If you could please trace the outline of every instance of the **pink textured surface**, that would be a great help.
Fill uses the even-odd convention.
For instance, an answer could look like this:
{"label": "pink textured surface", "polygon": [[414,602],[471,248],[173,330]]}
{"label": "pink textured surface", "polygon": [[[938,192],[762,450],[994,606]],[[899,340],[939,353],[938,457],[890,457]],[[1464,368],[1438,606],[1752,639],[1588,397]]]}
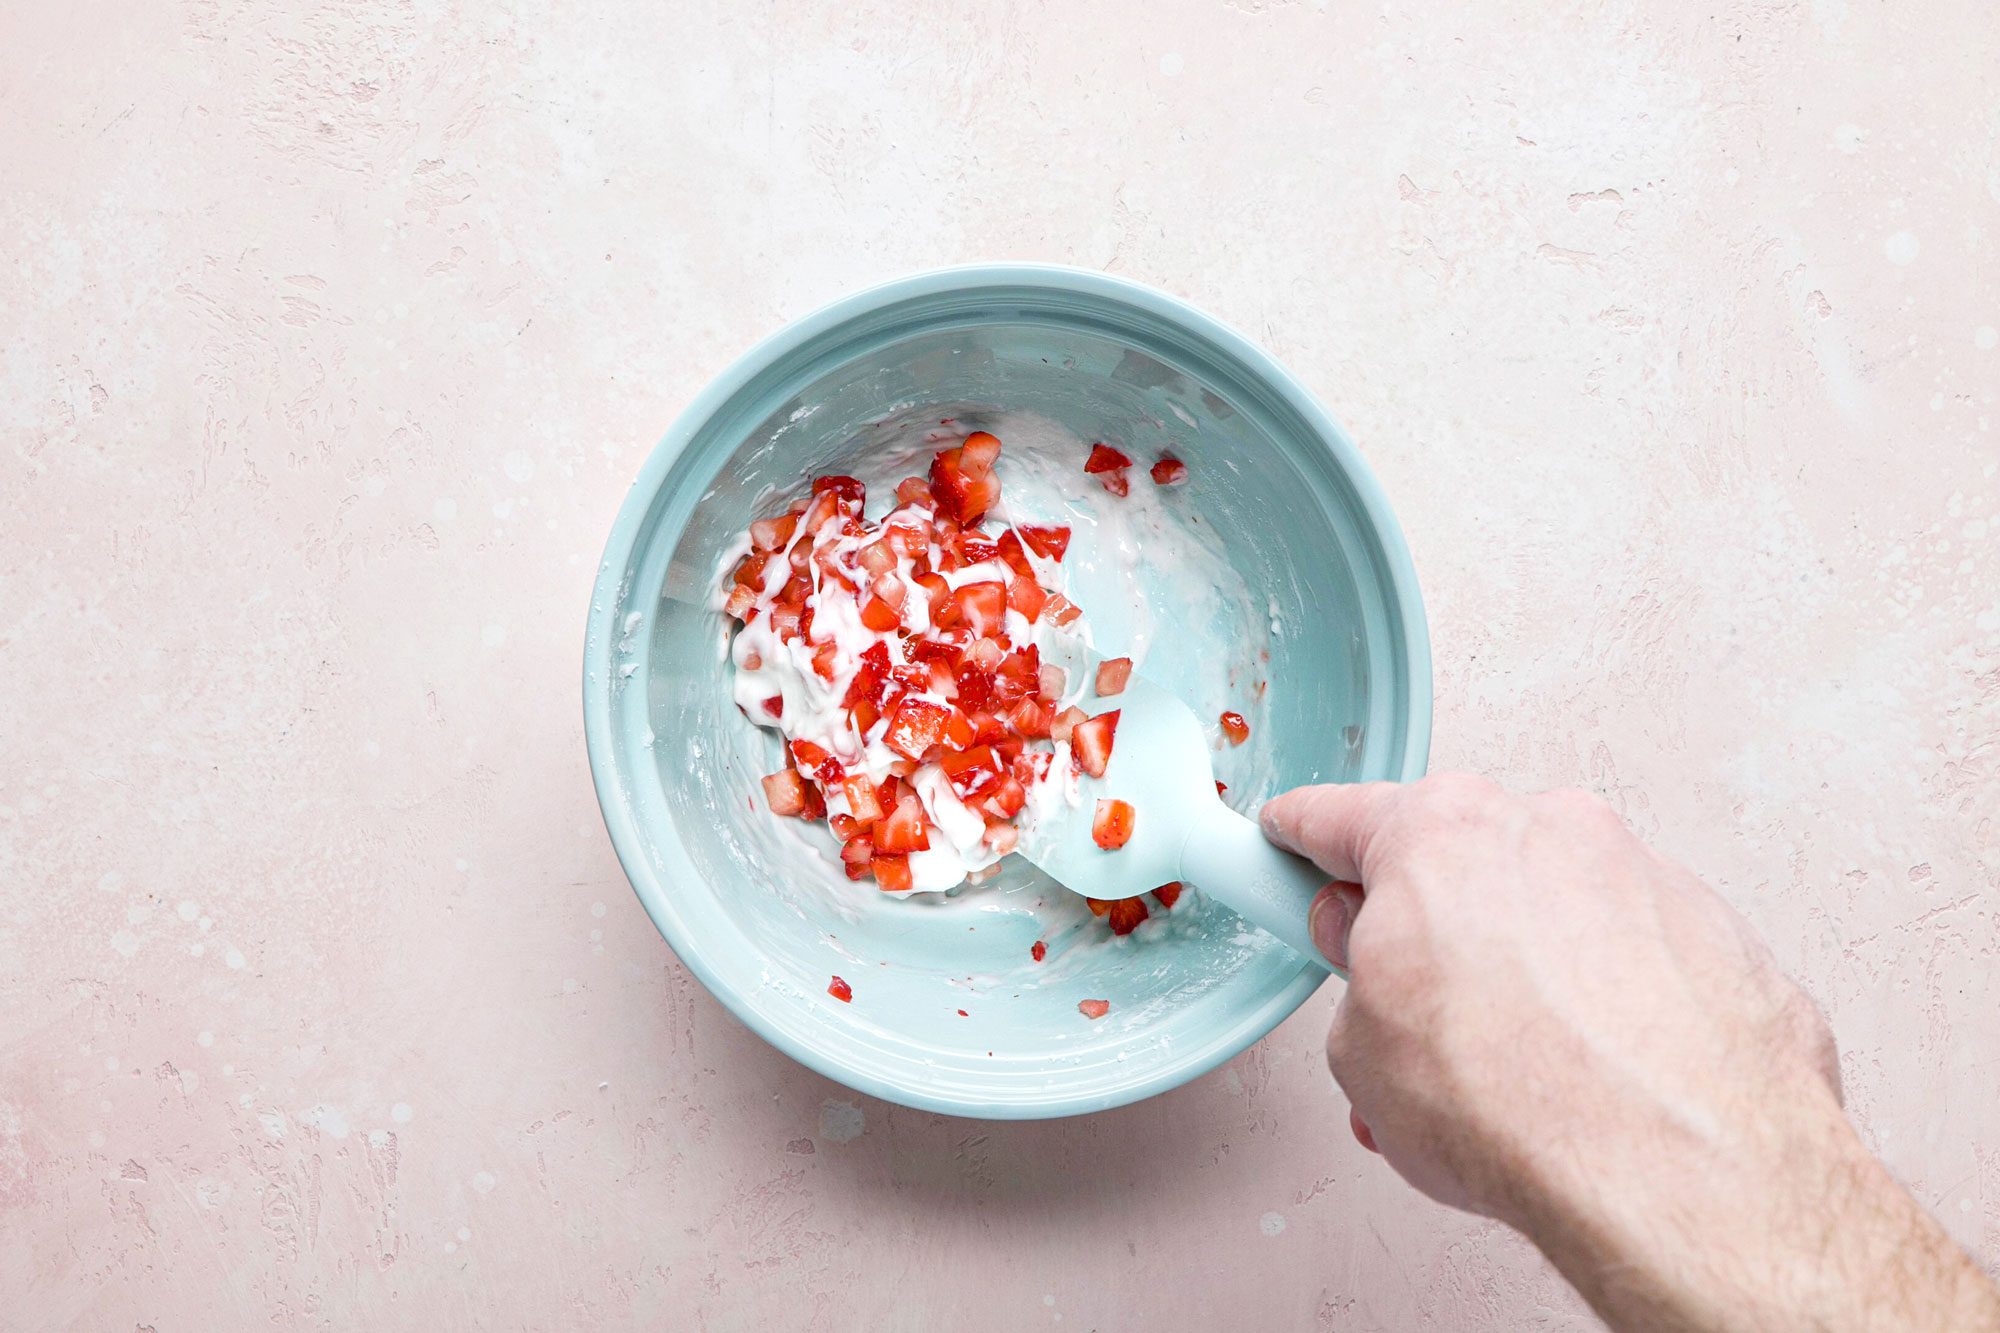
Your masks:
{"label": "pink textured surface", "polygon": [[1181,292],[1262,338],[1351,424],[1403,514],[1432,605],[1439,664],[1438,760],[1529,786],[1586,783],[1726,889],[1831,1012],[1863,1131],[1962,1241],[2000,1258],[2000,556],[2000,350],[2000,36],[1986,0],[1564,7],[1221,3],[987,6],[947,25],[924,5],[487,7],[482,4],[123,2],[0,8],[0,1103],[0,1323],[113,1329],[279,1327],[1582,1327],[1588,1316],[1521,1242],[1415,1198],[1353,1144],[1317,1053],[1333,988],[1255,1051],[1173,1096],[1075,1124],[981,1125],[888,1108],[806,1074],[747,1035],[679,968],[631,899],[599,825],[584,766],[576,693],[584,606],[602,538],[629,477],[675,410],[752,338],[857,284],[948,261],[1037,257],[1106,268]]}

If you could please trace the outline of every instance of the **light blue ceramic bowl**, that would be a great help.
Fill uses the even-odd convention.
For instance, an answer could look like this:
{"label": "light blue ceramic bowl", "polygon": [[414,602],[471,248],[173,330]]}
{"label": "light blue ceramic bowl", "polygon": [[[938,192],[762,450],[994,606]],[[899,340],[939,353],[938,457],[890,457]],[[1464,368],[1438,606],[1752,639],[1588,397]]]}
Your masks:
{"label": "light blue ceramic bowl", "polygon": [[[1028,410],[1061,423],[1082,440],[1121,440],[1143,459],[1170,442],[1197,478],[1179,499],[1226,537],[1232,561],[1284,628],[1271,645],[1269,704],[1239,766],[1269,790],[1236,793],[1245,808],[1287,786],[1316,781],[1417,778],[1426,765],[1431,715],[1430,651],[1413,564],[1385,498],[1344,430],[1273,358],[1218,322],[1162,292],[1100,274],[1039,265],[987,265],[920,274],[852,296],[793,323],[741,357],[683,413],[641,471],[612,529],[590,610],[583,677],[586,731],[596,790],[617,852],[644,907],[681,960],[744,1022],[793,1058],[857,1090],[914,1107],[988,1119],[1078,1115],[1142,1099],[1203,1074],[1264,1036],[1309,996],[1326,975],[1213,906],[1182,913],[1154,938],[1108,941],[1075,903],[1022,869],[948,907],[886,901],[839,876],[823,831],[773,820],[756,797],[759,777],[779,766],[777,741],[738,714],[726,683],[726,625],[711,607],[718,553],[747,523],[823,471],[846,471],[884,436],[883,422]],[[1161,637],[1147,672],[1167,676],[1205,646],[1207,626]],[[1073,918],[1044,964],[1029,957],[1052,908]],[[1090,1023],[1075,1008],[1080,998],[1112,999],[1111,1015]],[[852,1004],[826,994],[835,973],[852,983]]]}

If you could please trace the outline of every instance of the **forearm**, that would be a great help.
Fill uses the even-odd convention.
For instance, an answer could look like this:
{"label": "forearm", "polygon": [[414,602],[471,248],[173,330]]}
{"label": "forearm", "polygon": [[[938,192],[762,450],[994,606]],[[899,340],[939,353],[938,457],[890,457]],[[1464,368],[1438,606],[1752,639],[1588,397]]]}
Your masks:
{"label": "forearm", "polygon": [[1760,1330],[1769,1329],[2000,1330],[2000,1294],[1969,1259],[1863,1147],[1830,1096],[1778,1106],[1750,1127],[1653,1147],[1647,1163],[1610,1163],[1590,1179],[1555,1170],[1556,1184],[1524,1218],[1529,1234],[1610,1325],[1621,1330]]}

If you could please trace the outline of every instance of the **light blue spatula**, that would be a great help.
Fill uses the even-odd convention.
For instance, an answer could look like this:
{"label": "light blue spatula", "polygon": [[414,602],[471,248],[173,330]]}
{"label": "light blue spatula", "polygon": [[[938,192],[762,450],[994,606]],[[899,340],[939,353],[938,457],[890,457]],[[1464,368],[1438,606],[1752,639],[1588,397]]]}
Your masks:
{"label": "light blue spatula", "polygon": [[[1096,715],[1116,708],[1120,713],[1111,757],[1102,778],[1080,777],[1081,804],[1052,808],[1022,840],[1017,850],[1068,889],[1101,900],[1130,899],[1174,880],[1186,881],[1323,968],[1333,970],[1311,942],[1308,925],[1309,903],[1330,878],[1310,862],[1271,845],[1256,822],[1225,806],[1215,789],[1208,735],[1192,710],[1172,693],[1134,673],[1121,693],[1109,699],[1085,698],[1086,709]],[[1093,839],[1093,820],[1099,800],[1122,799],[1135,811],[1131,837],[1120,849],[1105,851]],[[1095,679],[1094,659],[1084,679]]]}

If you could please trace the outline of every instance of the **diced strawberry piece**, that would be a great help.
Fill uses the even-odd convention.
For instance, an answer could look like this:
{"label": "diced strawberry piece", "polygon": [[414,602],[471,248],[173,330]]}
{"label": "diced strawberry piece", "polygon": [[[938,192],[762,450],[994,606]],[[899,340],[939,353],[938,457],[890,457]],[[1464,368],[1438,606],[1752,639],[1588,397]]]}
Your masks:
{"label": "diced strawberry piece", "polygon": [[1086,999],[1079,1002],[1078,1007],[1080,1013],[1088,1019],[1095,1020],[1103,1017],[1109,1012],[1110,1004],[1106,999]]}
{"label": "diced strawberry piece", "polygon": [[787,557],[788,566],[796,573],[803,574],[809,567],[815,548],[810,540],[798,540],[791,545]]}
{"label": "diced strawberry piece", "polygon": [[751,588],[739,584],[732,587],[725,601],[724,610],[727,615],[734,619],[746,621],[751,618],[756,600],[756,595]]}
{"label": "diced strawberry piece", "polygon": [[807,787],[803,776],[796,770],[788,768],[780,772],[764,777],[762,783],[767,802],[773,814],[786,817],[802,816],[807,808]]}
{"label": "diced strawberry piece", "polygon": [[1176,486],[1185,482],[1189,472],[1184,463],[1169,454],[1163,454],[1151,467],[1151,477],[1156,484],[1162,486]]}
{"label": "diced strawberry piece", "polygon": [[1093,916],[1102,917],[1108,914],[1111,906],[1111,901],[1086,897],[1086,903]]}
{"label": "diced strawberry piece", "polygon": [[906,692],[922,693],[931,689],[934,682],[933,669],[934,663],[920,659],[917,663],[892,668],[889,674],[893,687],[888,693],[896,697]]}
{"label": "diced strawberry piece", "polygon": [[1091,474],[1099,474],[1130,467],[1132,461],[1127,455],[1100,442],[1094,444],[1084,467],[1085,472]]}
{"label": "diced strawberry piece", "polygon": [[955,674],[948,665],[939,661],[932,661],[927,665],[930,677],[929,692],[945,698],[955,698],[958,690]]}
{"label": "diced strawberry piece", "polygon": [[884,573],[876,577],[870,585],[870,590],[874,596],[893,609],[900,611],[908,596],[908,587],[902,580],[891,573]]}
{"label": "diced strawberry piece", "polygon": [[754,591],[762,591],[764,572],[771,558],[768,552],[754,550],[740,560],[732,578],[735,584],[751,588]]}
{"label": "diced strawberry piece", "polygon": [[1099,480],[1104,490],[1113,495],[1121,498],[1129,495],[1129,479],[1127,473],[1122,470],[1100,473]]}
{"label": "diced strawberry piece", "polygon": [[920,699],[905,699],[898,706],[891,718],[884,742],[890,749],[913,760],[921,760],[929,748],[942,740],[952,715],[943,705]]}
{"label": "diced strawberry piece", "polygon": [[1130,803],[1117,799],[1102,799],[1097,800],[1092,825],[1093,839],[1097,846],[1106,850],[1116,850],[1123,847],[1130,839],[1135,822],[1135,813]]}
{"label": "diced strawberry piece", "polygon": [[742,666],[745,671],[755,672],[761,670],[763,666],[763,660],[759,654],[753,651],[745,654]]}
{"label": "diced strawberry piece", "polygon": [[949,716],[946,726],[945,739],[953,749],[963,749],[972,745],[976,735],[976,731],[968,716],[954,709]]}
{"label": "diced strawberry piece", "polygon": [[865,699],[852,706],[850,713],[855,729],[864,738],[882,716],[880,706],[871,701]]}
{"label": "diced strawberry piece", "polygon": [[812,659],[812,668],[823,680],[832,681],[834,677],[838,647],[836,643],[828,642],[816,649]]}
{"label": "diced strawberry piece", "polygon": [[969,525],[977,522],[999,498],[999,482],[988,473],[982,474],[964,465],[962,448],[939,452],[933,459],[930,471],[930,482],[938,513],[961,525]]}
{"label": "diced strawberry piece", "polygon": [[1010,764],[1021,755],[1025,748],[1026,740],[1017,736],[992,742],[994,750],[1002,759]]}
{"label": "diced strawberry piece", "polygon": [[900,854],[928,849],[930,844],[921,804],[913,792],[902,792],[892,813],[877,822],[874,835],[876,849],[881,852]]}
{"label": "diced strawberry piece", "polygon": [[963,801],[993,786],[1001,778],[1001,765],[993,750],[988,745],[977,745],[965,751],[946,751],[938,761],[954,793]]}
{"label": "diced strawberry piece", "polygon": [[1024,698],[1016,703],[1008,715],[1008,721],[1021,736],[1031,739],[1040,739],[1049,737],[1052,715],[1048,707],[1036,698]]}
{"label": "diced strawberry piece", "polygon": [[768,698],[761,702],[761,707],[766,713],[775,718],[781,718],[783,713],[783,699],[781,695]]}
{"label": "diced strawberry piece", "polygon": [[798,524],[798,516],[787,514],[779,517],[755,520],[750,526],[750,534],[754,549],[764,552],[776,552],[782,550],[790,540]]}
{"label": "diced strawberry piece", "polygon": [[872,857],[871,868],[880,890],[890,892],[910,891],[914,886],[913,875],[909,867],[907,855],[889,855],[878,853]]}
{"label": "diced strawberry piece", "polygon": [[822,791],[811,782],[805,782],[804,787],[804,796],[805,806],[802,817],[810,821],[824,820],[828,814]]}
{"label": "diced strawberry piece", "polygon": [[900,613],[879,597],[871,596],[863,603],[860,618],[864,626],[873,631],[885,633],[896,629],[901,623]]}
{"label": "diced strawberry piece", "polygon": [[1066,672],[1062,667],[1052,664],[1042,664],[1038,674],[1038,691],[1042,700],[1051,704],[1061,696],[1066,683]]}
{"label": "diced strawberry piece", "polygon": [[1002,664],[998,673],[997,697],[1009,703],[1038,692],[1040,685],[1040,659],[1038,645],[1030,645],[1013,653]]}
{"label": "diced strawberry piece", "polygon": [[1061,593],[1055,593],[1050,595],[1045,606],[1045,613],[1057,627],[1066,627],[1081,617],[1082,610]]}
{"label": "diced strawberry piece", "polygon": [[843,1002],[851,1003],[853,994],[851,987],[845,980],[836,975],[831,977],[828,992],[832,997]]}
{"label": "diced strawberry piece", "polygon": [[813,590],[809,577],[804,572],[794,572],[780,588],[777,599],[779,603],[796,607],[801,606]]}
{"label": "diced strawberry piece", "polygon": [[957,675],[957,704],[970,713],[988,712],[993,701],[995,679],[992,673],[972,666],[968,663]]}
{"label": "diced strawberry piece", "polygon": [[1121,657],[1102,661],[1098,667],[1096,681],[1096,694],[1101,697],[1111,697],[1123,693],[1132,671],[1132,663],[1129,658]]}
{"label": "diced strawberry piece", "polygon": [[1130,933],[1149,916],[1148,910],[1139,898],[1129,898],[1114,901],[1108,914],[1108,920],[1113,934],[1120,936]]}
{"label": "diced strawberry piece", "polygon": [[857,774],[844,779],[842,787],[854,819],[864,824],[872,823],[880,819],[884,812],[877,795],[876,784],[863,774]]}
{"label": "diced strawberry piece", "polygon": [[967,625],[978,635],[991,635],[1004,629],[1006,605],[1006,585],[996,581],[971,583],[960,587],[952,594],[952,602]]}
{"label": "diced strawberry piece", "polygon": [[1001,640],[987,636],[976,639],[965,651],[964,658],[966,663],[984,671],[991,672],[998,669],[1007,656],[1007,649]]}
{"label": "diced strawberry piece", "polygon": [[937,574],[929,573],[915,576],[915,580],[928,594],[930,620],[935,628],[946,629],[958,624],[962,617],[954,600],[951,587],[943,577]]}
{"label": "diced strawberry piece", "polygon": [[894,569],[897,563],[898,553],[886,539],[872,542],[862,547],[857,556],[859,564],[872,575],[883,575]]}
{"label": "diced strawberry piece", "polygon": [[1157,887],[1152,891],[1153,895],[1164,908],[1170,909],[1174,907],[1183,891],[1183,885],[1181,881],[1172,881]]}
{"label": "diced strawberry piece", "polygon": [[[893,773],[877,785],[876,796],[878,805],[886,812],[894,809],[906,792],[899,775]],[[893,761],[905,765],[913,771],[916,766],[908,761]]]}
{"label": "diced strawberry piece", "polygon": [[1227,794],[1228,788],[1226,784],[1219,780],[1215,782],[1216,791],[1219,797]]}
{"label": "diced strawberry piece", "polygon": [[1047,526],[1025,525],[1018,528],[1021,539],[1031,551],[1038,555],[1060,562],[1064,559],[1071,536],[1071,529],[1065,526]]}
{"label": "diced strawberry piece", "polygon": [[983,841],[996,855],[1004,856],[1012,852],[1018,843],[1019,831],[1012,824],[1003,824],[990,825],[983,836]]}
{"label": "diced strawberry piece", "polygon": [[872,873],[870,864],[873,854],[872,840],[868,837],[859,835],[844,843],[840,854],[846,876],[852,880],[858,880]]}
{"label": "diced strawberry piece", "polygon": [[1070,742],[1073,738],[1073,730],[1075,726],[1087,720],[1087,715],[1079,708],[1071,706],[1055,716],[1051,723],[1050,738],[1058,742]]}
{"label": "diced strawberry piece", "polygon": [[920,556],[927,557],[930,545],[929,526],[911,516],[893,520],[886,526],[882,544],[886,545],[893,556],[914,559]]}
{"label": "diced strawberry piece", "polygon": [[1032,959],[1038,963],[1044,961],[1048,952],[1045,942],[1038,940],[1033,943],[1030,950]]}
{"label": "diced strawberry piece", "polygon": [[815,478],[812,484],[814,495],[832,494],[845,501],[851,502],[858,508],[865,503],[866,489],[864,483],[853,477],[841,475],[829,475]]}
{"label": "diced strawberry piece", "polygon": [[832,783],[841,781],[846,775],[843,766],[823,748],[812,742],[804,740],[794,740],[790,747],[795,760],[801,770],[810,772],[822,782]]}
{"label": "diced strawberry piece", "polygon": [[1247,721],[1241,713],[1232,710],[1223,712],[1220,717],[1220,723],[1222,730],[1232,745],[1240,745],[1248,739],[1250,731]]}
{"label": "diced strawberry piece", "polygon": [[1024,808],[1027,797],[1026,786],[1011,774],[1000,779],[987,798],[987,803],[1001,819],[1011,819]]}
{"label": "diced strawberry piece", "polygon": [[935,637],[916,640],[906,645],[906,650],[913,660],[925,662],[940,661],[955,668],[964,665],[972,640],[968,630],[957,629],[938,632]]}
{"label": "diced strawberry piece", "polygon": [[829,826],[835,834],[843,843],[852,839],[861,831],[863,825],[851,815],[843,813],[830,814],[828,821]]}
{"label": "diced strawberry piece", "polygon": [[784,642],[798,637],[802,614],[797,606],[786,606],[781,604],[773,607],[770,617],[770,624]]}
{"label": "diced strawberry piece", "polygon": [[1008,585],[1007,600],[1010,606],[1032,624],[1037,621],[1045,608],[1049,595],[1031,575],[1016,575]]}
{"label": "diced strawberry piece", "polygon": [[1102,777],[1112,752],[1119,710],[1113,710],[1074,725],[1070,737],[1070,743],[1082,771],[1093,777]]}
{"label": "diced strawberry piece", "polygon": [[1033,567],[1023,548],[1021,540],[1016,531],[1010,528],[999,537],[997,544],[997,554],[1019,576],[1033,577]]}
{"label": "diced strawberry piece", "polygon": [[895,493],[900,503],[921,505],[925,508],[933,508],[935,503],[931,487],[924,479],[912,476],[904,478],[898,485]]}
{"label": "diced strawberry piece", "polygon": [[890,668],[887,644],[878,640],[862,652],[856,672],[843,698],[843,705],[852,708],[864,702],[880,705]]}
{"label": "diced strawberry piece", "polygon": [[1000,558],[999,544],[980,530],[968,530],[961,533],[956,544],[961,562],[966,565],[980,564]]}
{"label": "diced strawberry piece", "polygon": [[[806,533],[816,535],[829,524],[837,522],[842,511],[843,500],[837,493],[815,493],[800,521],[800,525]],[[795,564],[798,547],[794,546]]]}
{"label": "diced strawberry piece", "polygon": [[961,448],[961,464],[964,470],[975,475],[982,475],[991,470],[1001,450],[1001,441],[989,432],[975,431],[966,438]]}

